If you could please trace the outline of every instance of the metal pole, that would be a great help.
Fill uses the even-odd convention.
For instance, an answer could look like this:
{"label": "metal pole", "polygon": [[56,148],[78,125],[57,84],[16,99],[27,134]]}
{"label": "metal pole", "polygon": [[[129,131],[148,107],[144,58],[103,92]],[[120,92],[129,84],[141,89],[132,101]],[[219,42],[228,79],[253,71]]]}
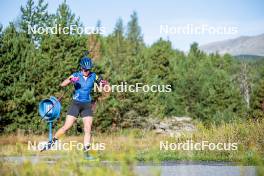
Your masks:
{"label": "metal pole", "polygon": [[49,122],[49,141],[52,141],[52,126],[53,122]]}

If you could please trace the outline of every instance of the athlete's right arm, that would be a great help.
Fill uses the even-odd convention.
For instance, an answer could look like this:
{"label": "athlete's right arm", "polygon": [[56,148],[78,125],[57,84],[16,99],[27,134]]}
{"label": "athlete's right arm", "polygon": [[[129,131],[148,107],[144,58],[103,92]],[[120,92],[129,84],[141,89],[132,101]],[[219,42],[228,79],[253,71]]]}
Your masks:
{"label": "athlete's right arm", "polygon": [[70,84],[71,83],[71,79],[70,81],[71,77],[70,77],[66,79],[59,85],[62,87],[64,87]]}
{"label": "athlete's right arm", "polygon": [[70,84],[71,83],[75,83],[80,79],[78,77],[74,77],[74,75],[71,75],[71,76],[64,80],[60,85],[62,87],[64,87]]}

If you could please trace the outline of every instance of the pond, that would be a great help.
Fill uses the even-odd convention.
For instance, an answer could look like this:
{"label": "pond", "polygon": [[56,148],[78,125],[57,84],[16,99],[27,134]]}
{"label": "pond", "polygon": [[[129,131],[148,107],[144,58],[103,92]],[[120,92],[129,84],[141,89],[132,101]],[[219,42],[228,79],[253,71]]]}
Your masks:
{"label": "pond", "polygon": [[[157,175],[158,172],[162,176],[220,176],[256,176],[256,166],[243,166],[228,162],[209,162],[201,161],[197,162],[191,161],[165,161],[167,162],[155,163],[145,163],[141,162],[136,164],[134,167],[134,171],[136,175],[143,176],[148,176]],[[61,158],[61,156],[52,156],[52,160],[50,156],[30,156],[26,157],[14,156],[8,157],[0,157],[0,160],[6,162],[10,162],[19,164],[26,160],[35,163],[42,161],[44,161],[49,164],[53,164],[57,160]],[[114,168],[116,170],[120,170],[120,162],[101,161],[100,163],[105,166]],[[91,167],[96,167],[88,164],[87,165],[88,170]]]}

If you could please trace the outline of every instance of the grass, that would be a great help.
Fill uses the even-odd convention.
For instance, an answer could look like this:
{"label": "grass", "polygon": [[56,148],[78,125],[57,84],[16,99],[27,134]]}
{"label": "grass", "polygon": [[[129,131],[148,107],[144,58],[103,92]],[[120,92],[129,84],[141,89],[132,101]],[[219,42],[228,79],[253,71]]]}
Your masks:
{"label": "grass", "polygon": [[[61,155],[63,157],[56,160],[52,167],[45,162],[40,162],[33,164],[30,162],[25,162],[22,164],[18,164],[7,162],[0,162],[0,175],[63,175],[71,173],[75,175],[135,175],[132,170],[133,166],[139,161],[150,162],[157,162],[173,160],[204,161],[228,161],[236,163],[240,165],[256,165],[258,173],[263,174],[264,159],[264,120],[257,122],[251,121],[231,123],[227,124],[224,123],[218,126],[214,125],[206,127],[201,123],[197,123],[198,130],[194,133],[182,133],[182,135],[177,137],[172,137],[164,135],[158,135],[151,131],[147,132],[139,129],[129,130],[124,130],[109,134],[94,133],[93,138],[93,143],[105,143],[105,151],[92,151],[93,155],[97,156],[102,161],[110,161],[114,162],[118,161],[120,164],[120,169],[104,166],[100,162],[88,163],[95,167],[89,167],[89,173],[87,173],[87,167],[82,159],[82,152],[77,150],[65,151],[47,151],[41,153],[37,151],[28,150],[27,145],[28,141],[46,141],[48,136],[26,135],[15,134],[11,135],[2,135],[0,138],[0,156],[20,156],[43,155],[48,156]],[[191,140],[195,142],[208,141],[215,143],[221,142],[226,143],[230,142],[234,143],[238,143],[238,149],[229,151],[205,150],[201,151],[165,150],[160,150],[160,141],[166,141],[173,143],[185,142],[187,140]],[[64,142],[75,141],[82,142],[82,136],[64,136],[61,140]]]}

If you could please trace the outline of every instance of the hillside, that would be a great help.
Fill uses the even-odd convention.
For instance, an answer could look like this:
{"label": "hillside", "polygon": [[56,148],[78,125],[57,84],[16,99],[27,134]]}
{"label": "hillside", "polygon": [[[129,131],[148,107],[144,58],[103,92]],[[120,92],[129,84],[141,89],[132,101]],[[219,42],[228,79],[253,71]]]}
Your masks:
{"label": "hillside", "polygon": [[262,35],[252,36],[243,36],[233,39],[224,40],[211,43],[200,46],[200,49],[206,52],[207,53],[213,53],[218,52],[219,54],[223,54],[228,53],[235,56],[240,55],[247,55],[264,56],[264,34],[260,34]]}

